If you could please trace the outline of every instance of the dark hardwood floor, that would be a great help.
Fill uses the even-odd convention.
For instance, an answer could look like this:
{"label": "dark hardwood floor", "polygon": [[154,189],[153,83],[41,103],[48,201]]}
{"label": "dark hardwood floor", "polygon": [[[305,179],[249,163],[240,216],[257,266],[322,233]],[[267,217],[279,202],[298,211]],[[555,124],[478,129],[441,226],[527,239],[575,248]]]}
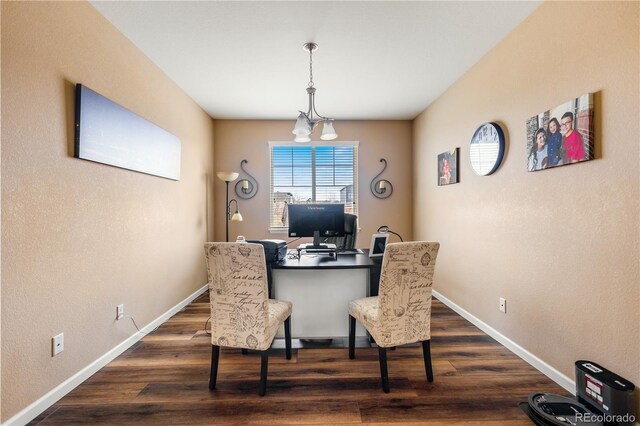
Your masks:
{"label": "dark hardwood floor", "polygon": [[387,423],[430,424],[475,423],[485,425],[527,425],[532,424],[516,405],[534,391],[554,392],[566,395],[564,390],[440,302],[434,299],[432,310],[432,338],[431,347],[435,379],[432,384],[426,381],[420,346],[402,347],[388,353],[391,392],[385,395],[381,389],[376,348],[357,348],[355,360],[348,360],[347,348],[294,349],[293,360],[286,361],[283,349],[272,349],[269,365],[269,378],[266,397],[259,397],[257,393],[260,365],[259,353],[242,355],[239,350],[223,349],[221,353],[217,389],[210,392],[208,385],[211,346],[209,337],[203,328],[209,314],[208,294],[204,294],[185,309],[147,336],[35,419],[31,424],[79,424],[94,423],[126,425],[139,424],[241,424],[252,423],[275,424],[383,424]]}

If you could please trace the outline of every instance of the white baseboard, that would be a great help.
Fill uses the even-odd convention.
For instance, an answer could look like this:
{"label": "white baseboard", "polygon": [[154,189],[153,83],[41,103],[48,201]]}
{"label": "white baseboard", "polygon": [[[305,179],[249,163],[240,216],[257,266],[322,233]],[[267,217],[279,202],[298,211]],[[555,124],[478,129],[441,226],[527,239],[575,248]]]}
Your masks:
{"label": "white baseboard", "polygon": [[141,331],[131,336],[84,368],[72,376],[8,420],[3,424],[10,425],[25,425],[47,409],[91,376],[141,339],[147,334],[162,324],[189,304],[208,289],[208,284],[206,284],[150,323],[141,329]]}
{"label": "white baseboard", "polygon": [[496,330],[456,304],[438,292],[434,290],[432,295],[487,334],[496,340],[508,349],[572,394],[575,395],[575,382],[565,375]]}

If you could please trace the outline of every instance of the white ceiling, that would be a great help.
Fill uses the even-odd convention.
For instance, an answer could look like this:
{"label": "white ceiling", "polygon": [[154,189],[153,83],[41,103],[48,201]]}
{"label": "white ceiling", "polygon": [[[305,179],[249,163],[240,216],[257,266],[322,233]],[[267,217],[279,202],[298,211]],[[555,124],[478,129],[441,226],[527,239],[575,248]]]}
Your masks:
{"label": "white ceiling", "polygon": [[295,119],[298,110],[307,110],[306,86],[309,80],[309,56],[301,47],[307,41],[315,41],[320,46],[312,57],[317,109],[320,114],[337,119],[413,119],[533,11],[541,1],[464,1],[278,1],[159,1],[91,1],[98,10],[206,111],[214,118],[231,119]]}

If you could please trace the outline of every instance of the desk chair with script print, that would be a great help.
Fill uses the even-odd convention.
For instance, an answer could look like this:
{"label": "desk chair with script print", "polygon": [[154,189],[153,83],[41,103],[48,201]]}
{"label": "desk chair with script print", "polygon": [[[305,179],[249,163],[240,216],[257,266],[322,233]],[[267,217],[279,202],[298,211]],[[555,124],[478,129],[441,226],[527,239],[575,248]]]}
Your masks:
{"label": "desk chair with script print", "polygon": [[438,242],[406,242],[388,244],[385,249],[382,265],[379,288],[379,296],[354,300],[349,303],[349,359],[355,358],[355,319],[361,322],[374,339],[378,346],[380,367],[383,391],[388,394],[389,389],[386,352],[386,348],[417,342],[422,343],[425,368],[428,381],[432,383],[433,379],[430,350],[430,328],[433,273],[439,246]]}
{"label": "desk chair with script print", "polygon": [[209,389],[215,389],[218,368],[219,352],[221,346],[262,351],[259,393],[262,397],[266,392],[268,361],[268,351],[279,327],[284,321],[286,352],[286,358],[291,360],[291,347],[290,316],[292,312],[292,304],[288,302],[268,299],[266,266],[263,246],[259,244],[241,243],[205,243],[205,249],[211,306],[211,321],[212,353]]}

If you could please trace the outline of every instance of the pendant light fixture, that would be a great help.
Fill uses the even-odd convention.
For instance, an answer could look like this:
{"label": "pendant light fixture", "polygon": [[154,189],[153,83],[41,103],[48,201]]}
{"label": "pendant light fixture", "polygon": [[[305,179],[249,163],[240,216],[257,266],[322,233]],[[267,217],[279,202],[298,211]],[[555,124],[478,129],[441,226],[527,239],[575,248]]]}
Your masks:
{"label": "pendant light fixture", "polygon": [[303,44],[304,50],[309,52],[310,64],[310,80],[306,89],[309,99],[309,104],[307,112],[299,111],[300,113],[298,117],[293,131],[291,132],[295,135],[294,142],[311,142],[311,135],[315,127],[321,122],[323,123],[323,128],[320,139],[325,140],[335,140],[338,136],[333,127],[333,119],[322,116],[316,111],[314,102],[316,89],[313,82],[312,59],[312,53],[318,49],[318,45],[312,42]]}

